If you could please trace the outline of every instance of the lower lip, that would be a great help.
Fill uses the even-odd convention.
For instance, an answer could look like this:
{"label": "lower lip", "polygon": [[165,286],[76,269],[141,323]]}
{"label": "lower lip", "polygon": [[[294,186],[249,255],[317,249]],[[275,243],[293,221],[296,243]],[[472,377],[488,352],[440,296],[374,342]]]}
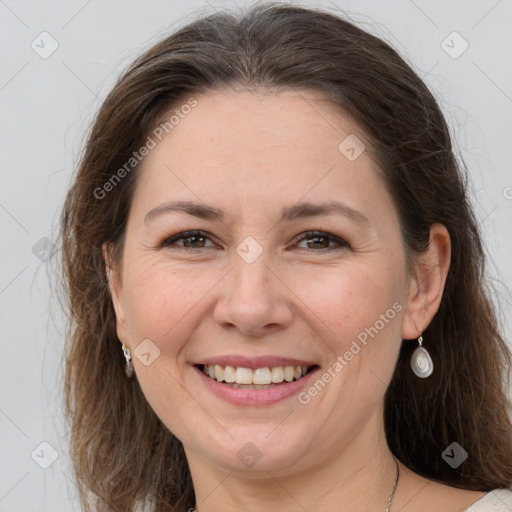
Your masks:
{"label": "lower lip", "polygon": [[207,387],[218,397],[229,403],[240,406],[262,406],[271,405],[285,399],[297,394],[308,384],[312,377],[319,369],[318,366],[297,381],[287,382],[279,384],[274,387],[265,389],[247,389],[235,388],[207,377],[200,368],[193,366],[194,369]]}

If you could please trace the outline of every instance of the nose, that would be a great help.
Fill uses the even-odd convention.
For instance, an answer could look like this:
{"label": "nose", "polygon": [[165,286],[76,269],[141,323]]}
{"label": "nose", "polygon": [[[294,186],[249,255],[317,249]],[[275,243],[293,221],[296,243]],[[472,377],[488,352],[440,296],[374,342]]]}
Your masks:
{"label": "nose", "polygon": [[289,326],[294,316],[289,299],[294,295],[283,282],[282,278],[277,271],[270,267],[271,263],[263,254],[256,260],[249,264],[237,255],[234,255],[233,268],[222,282],[219,299],[214,310],[214,318],[219,325],[225,328],[238,331],[244,335],[258,338]]}

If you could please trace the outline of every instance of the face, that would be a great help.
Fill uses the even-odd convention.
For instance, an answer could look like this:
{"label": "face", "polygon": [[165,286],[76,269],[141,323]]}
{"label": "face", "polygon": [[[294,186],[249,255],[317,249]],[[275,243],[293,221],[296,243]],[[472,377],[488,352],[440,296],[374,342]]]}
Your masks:
{"label": "face", "polygon": [[[131,348],[136,376],[150,405],[165,425],[181,440],[190,459],[232,470],[249,471],[257,458],[256,469],[280,474],[311,468],[356,444],[363,445],[381,434],[383,396],[392,375],[404,329],[410,286],[397,212],[377,168],[366,152],[354,145],[353,133],[364,141],[364,136],[350,121],[319,100],[314,92],[259,93],[243,91],[216,92],[196,97],[197,105],[153,148],[143,161],[128,220],[122,262],[111,280],[119,338]],[[211,373],[232,382],[221,383],[204,374],[212,367]],[[268,384],[234,386],[232,380]],[[320,210],[334,201],[338,205]]]}

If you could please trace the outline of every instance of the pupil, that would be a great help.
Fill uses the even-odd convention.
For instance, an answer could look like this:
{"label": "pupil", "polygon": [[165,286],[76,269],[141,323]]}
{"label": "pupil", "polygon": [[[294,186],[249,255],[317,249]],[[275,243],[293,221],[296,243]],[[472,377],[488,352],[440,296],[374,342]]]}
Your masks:
{"label": "pupil", "polygon": [[326,247],[325,243],[322,244],[321,241],[319,246],[318,244],[319,242],[317,241],[321,240],[326,241],[326,237],[315,237],[310,239],[311,240],[312,240],[315,247],[319,247],[324,248]]}
{"label": "pupil", "polygon": [[186,247],[190,247],[194,246],[194,243],[189,242],[192,240],[196,240],[197,241],[199,239],[204,240],[204,237],[200,236],[190,236],[184,239],[184,244]]}

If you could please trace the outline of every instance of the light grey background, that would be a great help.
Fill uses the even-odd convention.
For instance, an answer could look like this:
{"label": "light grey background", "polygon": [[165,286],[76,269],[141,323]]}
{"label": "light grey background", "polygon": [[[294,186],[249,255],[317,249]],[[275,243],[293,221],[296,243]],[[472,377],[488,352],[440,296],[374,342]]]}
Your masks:
{"label": "light grey background", "polygon": [[[1,160],[0,215],[2,259],[0,274],[1,350],[0,369],[0,512],[79,510],[66,447],[66,428],[61,411],[63,322],[49,287],[48,266],[31,249],[44,237],[52,239],[60,210],[89,122],[119,73],[136,55],[177,26],[193,19],[197,13],[229,6],[235,2],[169,1],[120,1],[80,0],[47,2],[0,0],[0,154]],[[471,171],[472,193],[491,259],[489,270],[499,289],[495,297],[501,302],[506,338],[511,341],[511,303],[509,290],[512,286],[512,244],[510,234],[512,215],[512,66],[512,0],[434,1],[421,0],[379,1],[358,0],[340,2],[306,2],[302,5],[336,5],[349,13],[353,19],[397,48],[423,77],[441,103],[463,158]],[[57,50],[44,60],[30,47],[34,40],[40,52],[49,51],[51,42],[42,32],[47,31],[58,44]],[[52,449],[41,442],[49,443],[59,457],[45,470],[39,465],[51,462]],[[465,39],[470,47],[457,58],[453,58],[463,47]]]}

